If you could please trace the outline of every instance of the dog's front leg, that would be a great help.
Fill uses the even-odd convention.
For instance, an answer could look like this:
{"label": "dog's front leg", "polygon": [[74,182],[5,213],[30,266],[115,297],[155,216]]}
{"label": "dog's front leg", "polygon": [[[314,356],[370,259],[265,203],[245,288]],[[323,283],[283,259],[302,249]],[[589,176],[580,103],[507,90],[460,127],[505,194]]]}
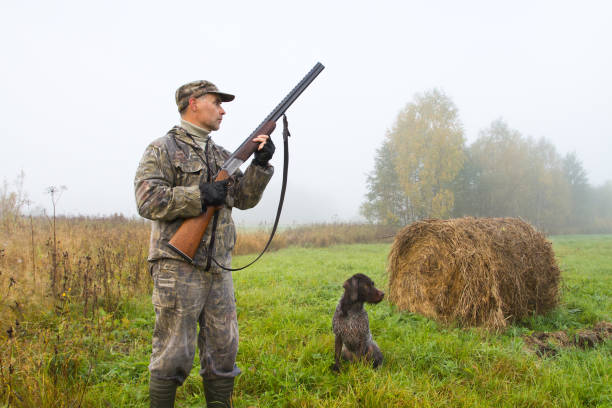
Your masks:
{"label": "dog's front leg", "polygon": [[373,342],[372,342],[368,345],[367,352],[367,359],[372,363],[373,367],[373,368],[377,368],[382,364],[383,360],[383,356],[381,351],[377,344]]}
{"label": "dog's front leg", "polygon": [[335,339],[335,355],[334,353],[335,362],[331,367],[332,370],[338,372],[340,371],[340,359],[342,348],[342,340],[340,336],[336,334]]}

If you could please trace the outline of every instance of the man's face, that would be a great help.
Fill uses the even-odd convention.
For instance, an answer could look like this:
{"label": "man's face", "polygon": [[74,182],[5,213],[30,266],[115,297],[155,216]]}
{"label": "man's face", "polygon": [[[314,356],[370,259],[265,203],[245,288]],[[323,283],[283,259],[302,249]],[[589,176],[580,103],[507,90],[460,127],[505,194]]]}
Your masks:
{"label": "man's face", "polygon": [[214,94],[206,94],[201,97],[189,100],[189,105],[187,109],[191,109],[193,113],[193,118],[197,125],[205,129],[212,131],[219,130],[223,115],[226,113],[221,105],[222,103],[218,95]]}

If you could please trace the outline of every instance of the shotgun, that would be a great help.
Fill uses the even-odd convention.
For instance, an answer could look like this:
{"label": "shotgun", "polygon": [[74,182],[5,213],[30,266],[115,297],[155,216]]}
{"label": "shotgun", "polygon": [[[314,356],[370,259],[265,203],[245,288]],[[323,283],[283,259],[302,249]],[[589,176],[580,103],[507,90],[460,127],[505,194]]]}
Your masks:
{"label": "shotgun", "polygon": [[[274,131],[277,121],[301,94],[314,80],[324,68],[319,61],[245,140],[231,155],[225,162],[214,180],[221,181],[231,177],[235,172],[257,149],[260,144],[252,142],[253,138],[262,134],[269,135]],[[207,207],[206,211],[196,217],[185,219],[168,243],[169,247],[175,251],[191,264],[209,223],[217,210],[222,207]]]}

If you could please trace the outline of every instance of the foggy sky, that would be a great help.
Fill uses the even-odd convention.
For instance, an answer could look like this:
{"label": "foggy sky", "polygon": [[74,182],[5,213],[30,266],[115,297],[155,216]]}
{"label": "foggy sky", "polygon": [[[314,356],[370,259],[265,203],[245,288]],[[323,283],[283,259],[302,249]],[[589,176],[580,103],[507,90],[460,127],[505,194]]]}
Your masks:
{"label": "foggy sky", "polygon": [[[214,141],[232,151],[318,60],[327,67],[288,112],[292,135],[289,184],[282,222],[286,224],[316,221],[355,220],[366,190],[366,174],[373,168],[374,154],[401,109],[417,94],[438,87],[457,105],[468,144],[474,140],[481,129],[500,117],[525,136],[547,137],[562,154],[575,151],[587,170],[590,182],[596,186],[612,178],[612,48],[611,4],[607,2],[517,1],[507,2],[473,1],[393,1],[223,2],[193,1],[160,2],[152,1],[8,1],[0,5],[0,100],[2,147],[0,155],[0,177],[12,182],[21,169],[26,173],[25,189],[36,204],[50,209],[50,198],[43,193],[49,185],[68,186],[58,205],[59,213],[97,215],[116,213],[136,215],[132,179],[145,146],[179,122],[173,91],[183,83],[198,79],[212,80],[221,90],[238,95],[234,102],[223,104],[227,112],[220,130],[212,134]],[[278,151],[272,162],[278,170],[257,209],[233,212],[238,223],[272,222],[281,182],[282,152],[280,127],[274,135]]]}

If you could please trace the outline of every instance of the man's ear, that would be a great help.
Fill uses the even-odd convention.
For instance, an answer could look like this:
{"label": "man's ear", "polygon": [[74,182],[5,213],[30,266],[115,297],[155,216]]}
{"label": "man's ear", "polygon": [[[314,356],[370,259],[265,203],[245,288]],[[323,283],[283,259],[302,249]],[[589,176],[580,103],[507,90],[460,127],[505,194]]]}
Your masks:
{"label": "man's ear", "polygon": [[190,98],[188,104],[189,102],[189,107],[193,113],[194,112],[197,111],[196,100],[195,98]]}

